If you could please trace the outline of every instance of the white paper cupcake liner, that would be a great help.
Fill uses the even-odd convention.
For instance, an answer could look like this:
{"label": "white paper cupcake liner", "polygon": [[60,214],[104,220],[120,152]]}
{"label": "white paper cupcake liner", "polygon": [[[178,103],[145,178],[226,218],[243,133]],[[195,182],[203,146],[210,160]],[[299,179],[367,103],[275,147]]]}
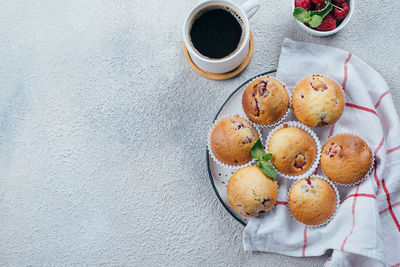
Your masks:
{"label": "white paper cupcake liner", "polygon": [[211,135],[212,131],[216,124],[217,124],[224,119],[229,118],[227,117],[237,116],[247,121],[254,127],[257,132],[259,136],[259,138],[263,144],[264,145],[263,141],[262,132],[249,120],[242,114],[236,113],[231,113],[233,114],[228,114],[221,117],[216,120],[210,127],[208,132],[207,141],[207,147],[210,155],[215,162],[220,166],[224,168],[231,169],[229,170],[235,171],[241,168],[252,165],[255,163],[255,159],[253,158],[248,162],[244,164],[240,165],[231,165],[224,163],[217,158],[214,153],[211,147]]}
{"label": "white paper cupcake liner", "polygon": [[305,224],[297,220],[293,215],[290,209],[289,204],[289,195],[294,185],[298,182],[304,179],[306,178],[304,178],[300,179],[294,182],[291,186],[287,194],[288,204],[287,203],[287,208],[293,220],[309,227],[316,228],[323,226],[329,223],[334,217],[337,213],[340,203],[340,197],[339,192],[337,188],[332,181],[325,177],[320,175],[312,175],[308,177],[311,178],[318,178],[327,182],[331,185],[335,192],[336,196],[336,208],[334,212],[330,218],[321,224],[317,225],[311,225]]}
{"label": "white paper cupcake liner", "polygon": [[291,99],[291,95],[292,95],[285,83],[275,77],[268,75],[262,75],[253,79],[245,85],[245,87],[246,89],[248,85],[255,80],[261,78],[271,78],[276,80],[280,82],[284,87],[288,95],[289,99],[289,104],[285,114],[284,115],[279,121],[273,124],[267,125],[259,124],[253,121],[249,118],[245,112],[244,111],[244,116],[251,122],[255,125],[256,125],[264,129],[269,128],[275,127],[281,123],[287,118],[290,113],[292,104]]}
{"label": "white paper cupcake liner", "polygon": [[[342,92],[344,99],[344,106],[345,108],[346,100],[346,96],[341,84],[335,79],[329,76],[330,75],[320,74],[312,74],[305,76],[298,81],[295,86],[292,90],[290,98],[293,99],[293,94],[295,89],[300,82],[304,79],[310,76],[314,75],[318,75],[331,79],[336,82],[339,86]],[[335,123],[326,125],[321,127],[311,127],[316,129],[321,129],[329,127],[336,123],[338,121],[339,121],[344,112],[344,110],[343,109],[342,114]],[[298,118],[294,115],[296,118],[296,119]],[[310,127],[312,126],[308,126]]]}
{"label": "white paper cupcake liner", "polygon": [[296,180],[308,177],[312,175],[315,170],[318,166],[320,160],[321,150],[321,145],[318,136],[307,126],[299,122],[295,121],[290,121],[288,122],[284,122],[272,130],[269,134],[266,141],[265,150],[267,154],[268,152],[268,147],[270,140],[270,139],[274,133],[281,129],[286,125],[289,127],[296,127],[305,131],[312,137],[316,145],[316,156],[313,163],[309,169],[304,173],[299,175],[289,175],[285,174],[280,171],[274,166],[279,176],[289,179],[296,179]]}
{"label": "white paper cupcake liner", "polygon": [[321,153],[322,153],[322,149],[325,144],[332,138],[339,135],[353,135],[358,137],[365,141],[367,145],[371,150],[371,158],[372,156],[371,166],[367,173],[365,174],[363,178],[356,182],[351,184],[344,184],[333,181],[329,179],[329,178],[324,172],[321,166],[321,170],[327,178],[328,179],[334,183],[338,185],[345,186],[354,186],[363,182],[369,175],[372,171],[374,167],[375,161],[374,149],[373,148],[365,137],[361,136],[360,135],[350,131],[342,131],[328,138],[324,143],[324,144],[321,149]]}

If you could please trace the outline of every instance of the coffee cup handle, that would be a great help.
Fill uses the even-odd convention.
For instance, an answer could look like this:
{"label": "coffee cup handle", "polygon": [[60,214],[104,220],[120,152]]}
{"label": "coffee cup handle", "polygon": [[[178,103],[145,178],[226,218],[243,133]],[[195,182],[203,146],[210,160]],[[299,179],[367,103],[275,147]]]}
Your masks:
{"label": "coffee cup handle", "polygon": [[248,0],[239,6],[244,10],[246,14],[249,19],[256,13],[261,4],[259,0]]}

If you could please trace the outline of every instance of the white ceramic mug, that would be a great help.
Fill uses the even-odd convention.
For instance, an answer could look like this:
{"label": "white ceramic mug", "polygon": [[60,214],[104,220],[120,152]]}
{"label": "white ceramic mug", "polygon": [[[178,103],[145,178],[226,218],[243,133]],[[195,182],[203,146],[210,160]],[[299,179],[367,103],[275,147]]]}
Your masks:
{"label": "white ceramic mug", "polygon": [[[183,34],[184,43],[193,62],[201,69],[213,73],[226,73],[236,68],[243,62],[247,55],[249,50],[250,31],[249,20],[256,12],[260,5],[259,0],[247,0],[244,4],[238,5],[232,2],[223,0],[209,0],[211,1],[206,1],[199,4],[192,9],[184,21]],[[242,21],[242,29],[244,33],[243,39],[234,53],[221,59],[210,59],[200,54],[193,46],[190,40],[191,23],[193,23],[193,17],[206,8],[210,6],[214,6],[217,5],[227,6],[238,14]]]}

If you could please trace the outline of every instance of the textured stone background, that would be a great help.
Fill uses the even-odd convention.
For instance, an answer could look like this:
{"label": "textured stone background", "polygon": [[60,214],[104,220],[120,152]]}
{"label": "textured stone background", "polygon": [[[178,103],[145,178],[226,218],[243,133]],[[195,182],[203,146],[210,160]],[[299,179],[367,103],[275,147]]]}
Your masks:
{"label": "textured stone background", "polygon": [[391,88],[398,110],[400,106],[399,0],[357,0],[355,15],[346,29],[333,37],[317,38],[301,33],[292,19],[289,0],[266,0],[251,21],[255,42],[254,56],[248,68],[236,79],[216,82],[198,76],[188,66],[182,53],[181,31],[185,14],[199,1],[157,0],[135,1],[118,0],[90,1],[27,1],[7,0],[0,3],[0,266],[32,266],[95,265],[112,266],[145,265],[177,265],[320,266],[327,257],[301,259],[272,254],[244,252],[241,245],[242,226],[231,218],[218,201],[209,182],[205,162],[206,131],[216,112],[227,96],[241,83],[253,75],[276,68],[283,38],[327,44],[345,49],[362,58],[382,74]]}

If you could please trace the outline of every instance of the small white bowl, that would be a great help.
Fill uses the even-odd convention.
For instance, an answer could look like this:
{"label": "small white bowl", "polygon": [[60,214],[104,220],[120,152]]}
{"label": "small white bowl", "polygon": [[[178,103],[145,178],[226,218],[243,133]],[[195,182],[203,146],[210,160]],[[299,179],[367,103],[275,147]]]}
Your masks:
{"label": "small white bowl", "polygon": [[[298,21],[292,16],[292,18],[296,21],[300,28],[312,35],[317,36],[327,36],[332,35],[338,32],[344,28],[347,25],[351,18],[354,10],[355,4],[355,0],[349,0],[349,8],[350,8],[349,12],[346,17],[338,27],[333,30],[329,31],[321,31],[315,30]],[[291,0],[293,4],[292,5],[292,14],[295,7],[295,1]]]}

